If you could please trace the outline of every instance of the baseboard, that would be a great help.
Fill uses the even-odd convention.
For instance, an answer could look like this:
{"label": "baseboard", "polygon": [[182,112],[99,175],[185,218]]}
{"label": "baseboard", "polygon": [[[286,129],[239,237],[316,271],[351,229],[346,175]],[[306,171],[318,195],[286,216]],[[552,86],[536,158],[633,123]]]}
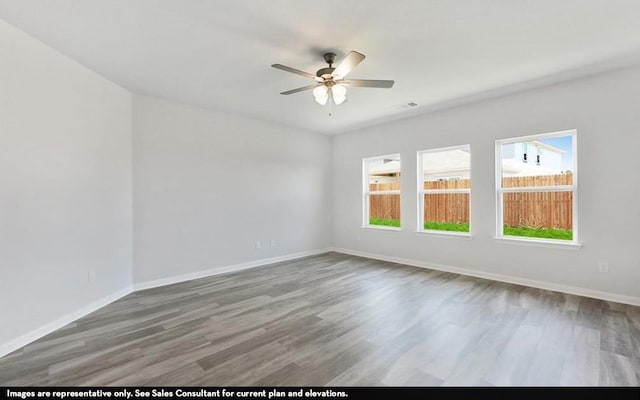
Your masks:
{"label": "baseboard", "polygon": [[135,291],[147,289],[171,284],[206,277],[258,267],[276,263],[329,252],[333,250],[330,248],[324,248],[311,251],[293,253],[281,256],[257,260],[239,264],[212,269],[140,283],[125,288],[91,303],[73,312],[59,318],[6,343],[0,345],[0,358],[44,336],[125,296]]}
{"label": "baseboard", "polygon": [[37,328],[10,341],[0,345],[0,357],[19,349],[36,340],[79,319],[133,292],[132,286],[127,287],[84,306],[79,309]]}
{"label": "baseboard", "polygon": [[332,251],[350,255],[408,265],[416,267],[442,271],[542,289],[637,306],[640,306],[640,298],[565,285],[510,276],[480,271],[440,264],[388,256],[372,253],[339,248],[326,248],[311,251],[295,253],[212,269],[151,281],[140,283],[127,287],[93,302],[73,312],[59,318],[6,343],[0,345],[0,357],[10,353],[42,337],[135,291],[141,290],[212,276],[238,271],[325,253]]}
{"label": "baseboard", "polygon": [[464,268],[416,260],[393,257],[372,253],[339,248],[333,248],[332,251],[345,254],[374,259],[412,266],[476,277],[490,280],[514,284],[575,295],[631,305],[636,306],[640,306],[640,297],[629,296],[583,288],[560,284],[486,272]]}
{"label": "baseboard", "polygon": [[310,251],[294,253],[276,257],[261,259],[233,265],[214,268],[196,272],[164,278],[156,280],[138,283],[134,284],[134,291],[143,290],[182,282],[197,279],[234,272],[268,265],[280,262],[292,260],[304,257],[326,253],[332,251],[332,248],[325,248]]}

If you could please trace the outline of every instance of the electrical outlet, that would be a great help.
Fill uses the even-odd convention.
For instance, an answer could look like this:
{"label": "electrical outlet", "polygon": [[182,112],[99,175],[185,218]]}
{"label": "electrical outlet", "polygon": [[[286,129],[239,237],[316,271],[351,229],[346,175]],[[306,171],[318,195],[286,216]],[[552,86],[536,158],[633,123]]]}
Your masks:
{"label": "electrical outlet", "polygon": [[256,241],[255,243],[255,247],[256,249],[260,249],[261,247],[261,243],[260,241]]}
{"label": "electrical outlet", "polygon": [[598,271],[601,273],[605,273],[609,272],[609,266],[608,262],[606,262],[602,261],[598,263]]}
{"label": "electrical outlet", "polygon": [[270,247],[274,247],[276,246],[276,242],[275,239],[271,239],[270,243]]}
{"label": "electrical outlet", "polygon": [[88,272],[88,283],[91,284],[95,282],[96,280],[96,274],[95,270],[92,270]]}

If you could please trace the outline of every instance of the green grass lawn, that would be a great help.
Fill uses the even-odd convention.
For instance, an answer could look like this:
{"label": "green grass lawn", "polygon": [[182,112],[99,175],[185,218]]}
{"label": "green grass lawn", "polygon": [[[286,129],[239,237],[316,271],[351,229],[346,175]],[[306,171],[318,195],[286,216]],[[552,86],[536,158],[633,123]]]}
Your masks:
{"label": "green grass lawn", "polygon": [[526,237],[550,239],[565,240],[572,240],[572,230],[544,228],[536,229],[538,228],[520,227],[514,227],[504,226],[503,233],[506,236],[513,236]]}
{"label": "green grass lawn", "polygon": [[369,223],[370,225],[379,226],[400,227],[400,220],[396,219],[390,219],[374,218],[370,218]]}
{"label": "green grass lawn", "polygon": [[[505,226],[503,233],[506,236],[513,236],[539,238],[545,239],[568,240],[572,240],[572,230],[544,228],[539,229],[526,227],[513,227]],[[429,230],[434,230],[456,232],[469,232],[469,223],[453,223],[431,222],[425,222],[424,229]],[[369,224],[375,226],[379,226],[400,227],[400,220],[394,219],[370,218]]]}
{"label": "green grass lawn", "polygon": [[[469,223],[459,223],[461,224],[451,223],[425,222],[424,229],[433,230],[449,231],[460,232],[469,232]],[[395,219],[370,218],[369,225],[380,226],[400,227],[400,220]]]}
{"label": "green grass lawn", "polygon": [[469,232],[469,223],[455,223],[433,222],[424,222],[424,229],[429,230],[449,231],[456,232]]}

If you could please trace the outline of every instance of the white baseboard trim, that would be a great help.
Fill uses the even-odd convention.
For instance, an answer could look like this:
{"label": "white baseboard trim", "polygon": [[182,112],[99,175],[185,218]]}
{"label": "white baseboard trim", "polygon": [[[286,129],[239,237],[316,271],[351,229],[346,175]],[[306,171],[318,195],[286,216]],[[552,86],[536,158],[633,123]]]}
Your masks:
{"label": "white baseboard trim", "polygon": [[77,320],[131,293],[133,289],[131,285],[124,288],[84,306],[79,309],[37,328],[10,341],[0,345],[0,357],[19,349],[40,338]]}
{"label": "white baseboard trim", "polygon": [[134,283],[134,291],[143,290],[182,282],[197,279],[234,272],[268,265],[280,262],[292,260],[304,257],[326,253],[332,251],[332,248],[324,248],[315,250],[295,253],[291,253],[286,255],[256,260],[244,263],[214,268],[196,272],[180,275],[144,282]]}
{"label": "white baseboard trim", "polygon": [[640,306],[640,298],[577,287],[486,272],[416,260],[393,257],[372,253],[340,248],[326,248],[311,251],[295,253],[212,269],[140,283],[127,287],[93,302],[77,310],[48,323],[4,344],[0,344],[0,357],[10,353],[50,333],[135,291],[141,290],[212,276],[233,272],[330,252],[334,252],[418,267],[476,277],[490,280],[520,285],[609,301],[637,306]]}
{"label": "white baseboard trim", "polygon": [[640,297],[629,296],[560,284],[517,277],[480,271],[440,264],[416,260],[393,257],[372,253],[333,247],[332,251],[345,254],[401,264],[417,267],[453,273],[496,281],[514,284],[575,295],[631,305],[636,306],[640,306]]}
{"label": "white baseboard trim", "polygon": [[281,256],[257,260],[239,264],[211,269],[157,280],[139,283],[132,286],[127,287],[93,302],[77,310],[48,323],[6,343],[0,344],[0,357],[19,349],[44,336],[125,296],[135,291],[147,289],[195,279],[248,269],[319,254],[330,252],[333,248],[326,248],[310,251],[294,253]]}

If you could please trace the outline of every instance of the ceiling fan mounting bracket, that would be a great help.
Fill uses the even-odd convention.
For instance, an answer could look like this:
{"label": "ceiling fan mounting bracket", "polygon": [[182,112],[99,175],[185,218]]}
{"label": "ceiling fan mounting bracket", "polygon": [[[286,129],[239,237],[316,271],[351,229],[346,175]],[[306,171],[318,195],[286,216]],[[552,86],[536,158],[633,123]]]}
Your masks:
{"label": "ceiling fan mounting bracket", "polygon": [[323,57],[324,57],[325,62],[329,63],[329,67],[322,68],[320,69],[316,72],[316,76],[325,79],[325,80],[332,79],[332,74],[335,69],[331,66],[335,63],[336,54],[334,53],[325,53]]}
{"label": "ceiling fan mounting bracket", "polygon": [[327,62],[330,66],[335,63],[336,54],[331,52],[327,53],[325,53],[323,57],[324,57],[325,62]]}

